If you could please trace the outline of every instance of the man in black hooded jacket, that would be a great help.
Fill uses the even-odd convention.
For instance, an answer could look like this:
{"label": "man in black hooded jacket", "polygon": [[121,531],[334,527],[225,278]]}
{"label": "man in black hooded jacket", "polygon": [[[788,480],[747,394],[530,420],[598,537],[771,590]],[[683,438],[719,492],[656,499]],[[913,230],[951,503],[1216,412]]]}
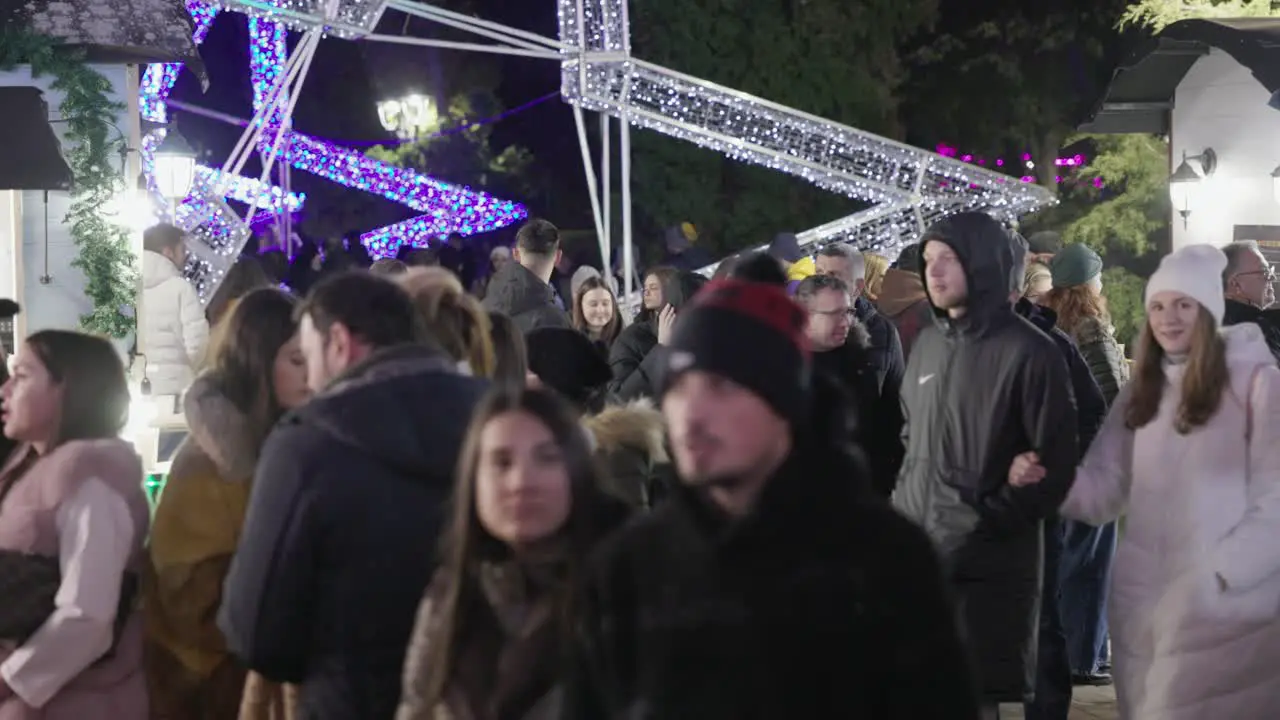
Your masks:
{"label": "man in black hooded jacket", "polygon": [[[910,355],[902,392],[907,425],[906,458],[893,502],[900,511],[923,526],[941,552],[971,651],[975,656],[986,716],[997,717],[999,703],[1018,703],[1033,699],[1042,565],[1042,520],[1056,511],[1071,485],[1079,453],[1075,434],[1076,416],[1066,365],[1052,340],[1014,312],[1009,295],[1021,285],[1009,237],[997,221],[982,213],[961,213],[938,222],[922,237],[923,279],[934,313],[934,325],[923,328]],[[1007,484],[1007,471],[1014,457],[1029,449],[1041,454],[1050,484],[1028,494]]]}

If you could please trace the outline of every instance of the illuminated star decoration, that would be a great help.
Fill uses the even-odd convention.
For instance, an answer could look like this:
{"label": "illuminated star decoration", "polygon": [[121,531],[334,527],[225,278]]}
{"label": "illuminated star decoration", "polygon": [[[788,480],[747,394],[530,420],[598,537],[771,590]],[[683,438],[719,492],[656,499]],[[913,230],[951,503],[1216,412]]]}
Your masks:
{"label": "illuminated star decoration", "polygon": [[562,94],[571,103],[720,152],[732,158],[793,174],[825,189],[871,204],[871,208],[799,234],[802,245],[817,246],[835,241],[850,242],[863,249],[895,255],[904,245],[917,241],[926,227],[944,216],[967,210],[984,211],[1006,222],[1056,201],[1047,189],[790,108],[632,57],[626,0],[559,0],[560,41],[568,46],[562,66]]}
{"label": "illuminated star decoration", "polygon": [[[394,255],[402,245],[423,246],[448,235],[468,236],[507,226],[528,216],[523,206],[372,159],[358,152],[286,129],[278,157],[299,169],[351,188],[366,191],[405,205],[423,214],[409,220],[365,233],[361,239],[374,258]],[[175,220],[196,237],[186,272],[206,303],[248,238],[250,229],[215,193],[215,188],[224,189],[228,198],[275,212],[299,210],[306,198],[252,178],[224,175],[221,170],[200,166],[191,194],[177,207]],[[255,111],[261,110],[287,61],[287,27],[262,16],[250,16],[250,61]],[[168,122],[167,99],[183,67],[180,63],[149,64],[141,82],[140,108],[143,119],[159,123]],[[201,44],[220,9],[190,0],[186,3],[194,21],[193,41]],[[153,152],[165,135],[163,128],[144,137],[143,160],[148,183],[155,192]],[[268,117],[268,124],[276,126],[287,120],[278,109]],[[259,142],[259,150],[271,151],[270,142]]]}

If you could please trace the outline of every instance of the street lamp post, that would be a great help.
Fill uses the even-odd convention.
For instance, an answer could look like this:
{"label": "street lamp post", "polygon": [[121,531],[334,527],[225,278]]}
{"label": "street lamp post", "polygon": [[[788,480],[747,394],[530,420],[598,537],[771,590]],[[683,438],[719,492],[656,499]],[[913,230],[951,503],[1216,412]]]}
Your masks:
{"label": "street lamp post", "polygon": [[402,98],[378,102],[377,106],[380,122],[386,130],[393,132],[403,140],[414,140],[436,123],[438,116],[435,106],[431,98],[418,94],[411,94]]}

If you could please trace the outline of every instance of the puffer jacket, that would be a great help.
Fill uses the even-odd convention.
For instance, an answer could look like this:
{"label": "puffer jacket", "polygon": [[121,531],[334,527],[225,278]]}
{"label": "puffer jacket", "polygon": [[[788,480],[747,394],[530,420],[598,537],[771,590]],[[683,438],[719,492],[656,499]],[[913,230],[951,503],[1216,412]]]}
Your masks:
{"label": "puffer jacket", "polygon": [[[1042,520],[1055,512],[1070,486],[1078,457],[1076,413],[1067,366],[1052,339],[1015,313],[1010,300],[1016,274],[1009,236],[993,219],[980,213],[961,213],[939,223],[930,238],[950,245],[965,271],[969,297],[964,317],[952,320],[942,309],[934,309],[934,323],[921,331],[909,359],[901,393],[908,426],[905,462],[892,502],[899,511],[922,526],[939,548],[977,666],[984,699],[990,703],[1029,701],[1034,689],[1042,568]],[[1040,484],[1016,489],[1007,482],[1009,466],[1017,455],[1034,449],[1049,474]]]}
{"label": "puffer jacket", "polygon": [[648,399],[640,399],[624,405],[612,405],[597,414],[585,417],[582,422],[590,433],[594,443],[596,456],[609,471],[605,476],[607,484],[604,491],[635,509],[650,509],[667,494],[674,479],[665,442],[665,423],[662,415]]}
{"label": "puffer jacket", "polygon": [[[609,391],[622,400],[632,400],[643,397],[656,397],[661,369],[665,363],[666,349],[657,343],[657,325],[659,313],[653,312],[647,321],[638,320],[624,330],[610,349],[609,362],[613,378],[608,387]],[[708,280],[703,276],[687,272],[680,272],[664,284],[664,298],[677,312]]]}
{"label": "puffer jacket", "polygon": [[202,360],[208,340],[209,330],[203,306],[195,289],[168,258],[155,252],[144,251],[142,267],[143,285],[143,351],[146,357],[147,375],[154,395],[177,395],[183,393],[194,378],[194,370]]}
{"label": "puffer jacket", "polygon": [[1112,404],[1129,377],[1129,369],[1119,345],[1114,337],[1114,330],[1100,318],[1087,317],[1081,319],[1069,332],[1087,363],[1090,371],[1102,392],[1108,407]]}

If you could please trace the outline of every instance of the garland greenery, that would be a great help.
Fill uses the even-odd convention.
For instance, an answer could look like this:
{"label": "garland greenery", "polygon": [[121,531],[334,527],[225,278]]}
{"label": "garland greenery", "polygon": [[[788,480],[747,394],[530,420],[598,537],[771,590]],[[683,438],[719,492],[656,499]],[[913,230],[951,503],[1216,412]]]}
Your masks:
{"label": "garland greenery", "polygon": [[85,294],[92,303],[92,311],[79,319],[83,330],[122,339],[135,331],[135,319],[137,276],[127,231],[107,218],[105,208],[115,195],[120,179],[114,163],[122,156],[125,140],[114,124],[124,106],[108,97],[112,88],[107,78],[86,63],[84,52],[67,48],[57,40],[12,26],[0,33],[0,70],[10,70],[21,64],[30,65],[33,77],[53,76],[52,88],[64,94],[59,113],[66,125],[67,157],[73,178],[72,205],[64,220],[79,251],[71,266],[81,270],[86,279]]}

